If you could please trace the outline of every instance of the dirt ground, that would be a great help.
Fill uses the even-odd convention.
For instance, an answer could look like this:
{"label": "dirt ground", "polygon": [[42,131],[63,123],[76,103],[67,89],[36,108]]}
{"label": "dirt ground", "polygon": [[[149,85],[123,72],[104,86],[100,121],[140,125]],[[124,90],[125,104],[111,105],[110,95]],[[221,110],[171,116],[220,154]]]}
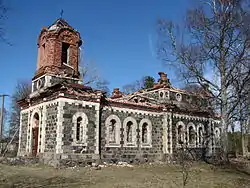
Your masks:
{"label": "dirt ground", "polygon": [[[76,188],[80,187],[95,188],[149,188],[173,188],[182,187],[182,172],[179,166],[171,165],[161,164],[155,165],[142,165],[130,167],[124,167],[110,166],[104,167],[98,170],[90,167],[84,167],[80,168],[76,167],[61,169],[55,169],[51,167],[41,165],[23,166],[9,166],[0,164],[0,188],[16,187],[20,188],[37,187],[69,187]],[[189,173],[188,182],[186,187],[191,188],[238,188],[250,188],[250,172],[241,172],[238,170],[226,168],[220,168],[205,164],[193,164]]]}

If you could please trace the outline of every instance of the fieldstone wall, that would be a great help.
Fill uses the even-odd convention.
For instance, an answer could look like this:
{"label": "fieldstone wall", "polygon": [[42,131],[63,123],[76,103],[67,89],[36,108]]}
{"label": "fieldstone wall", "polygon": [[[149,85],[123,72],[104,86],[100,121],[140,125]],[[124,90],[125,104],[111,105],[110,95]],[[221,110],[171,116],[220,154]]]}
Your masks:
{"label": "fieldstone wall", "polygon": [[19,147],[18,155],[20,156],[26,153],[27,136],[28,122],[28,117],[29,119],[28,112],[24,112],[26,113],[21,113],[21,135],[19,143],[20,144]]}
{"label": "fieldstone wall", "polygon": [[[101,157],[102,161],[114,163],[118,161],[124,161],[132,163],[135,162],[142,162],[145,160],[150,161],[161,160],[162,156],[163,141],[162,138],[163,137],[162,116],[147,115],[140,113],[133,113],[116,111],[108,109],[102,111],[101,120]],[[114,115],[118,116],[121,122],[120,137],[120,146],[114,147],[116,146],[106,146],[107,142],[106,137],[106,130],[105,121],[110,115]],[[136,132],[136,145],[133,147],[124,145],[124,133],[125,133],[123,124],[124,118],[131,117],[135,119],[137,123]],[[139,124],[142,119],[149,119],[152,124],[152,147],[141,147],[140,139],[140,133]]]}
{"label": "fieldstone wall", "polygon": [[[80,103],[70,103],[66,102],[63,106],[63,117],[62,128],[63,126],[62,133],[62,150],[64,154],[75,154],[73,155],[64,155],[63,158],[76,158],[74,159],[81,158],[81,157],[85,158],[87,157],[91,159],[92,155],[86,155],[89,154],[94,154],[96,149],[96,121],[97,115],[96,106],[92,105],[84,105]],[[74,114],[81,112],[85,113],[88,119],[87,129],[86,134],[87,134],[87,138],[86,145],[76,144],[73,143],[74,138],[73,137],[73,129],[74,125],[73,118]],[[86,147],[86,149],[83,148]],[[85,156],[82,155],[85,154]]]}
{"label": "fieldstone wall", "polygon": [[56,144],[57,130],[57,126],[58,118],[57,120],[58,108],[58,103],[54,103],[46,105],[46,116],[45,133],[45,147],[44,152],[55,152],[55,148],[57,143]]}
{"label": "fieldstone wall", "polygon": [[[185,144],[184,145],[186,153],[188,153],[189,154],[191,158],[198,159],[204,159],[204,158],[209,151],[209,139],[210,141],[212,140],[212,136],[208,134],[210,134],[209,126],[209,122],[208,120],[204,121],[198,120],[194,120],[190,118],[189,119],[185,118],[173,118],[172,123],[172,134],[173,152],[173,156],[176,157],[182,150],[181,145],[178,145],[177,140],[177,124],[180,120],[181,121],[185,124],[185,136],[184,140]],[[188,145],[188,141],[187,126],[189,123],[193,123],[195,126],[196,135],[195,140],[196,145]],[[204,130],[203,137],[202,146],[198,145],[198,137],[196,129],[199,124],[201,124],[204,126]]]}

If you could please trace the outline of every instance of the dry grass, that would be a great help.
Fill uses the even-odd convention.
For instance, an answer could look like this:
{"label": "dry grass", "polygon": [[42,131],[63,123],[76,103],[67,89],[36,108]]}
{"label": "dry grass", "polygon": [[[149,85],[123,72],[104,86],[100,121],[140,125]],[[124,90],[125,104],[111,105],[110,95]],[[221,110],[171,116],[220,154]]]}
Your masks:
{"label": "dry grass", "polygon": [[[92,168],[78,168],[56,169],[40,165],[30,166],[9,166],[0,164],[0,188],[15,187],[60,187],[71,187],[76,188],[80,187],[97,188],[130,188],[134,187],[139,188],[173,188],[182,187],[182,176],[180,168],[178,166],[168,165],[145,165],[135,166],[131,168],[129,167],[114,167],[116,166],[105,167],[100,170],[96,170]],[[204,164],[194,164],[190,171],[187,187],[190,188],[237,188],[237,187],[244,188],[250,187],[250,174],[240,172],[236,170],[225,168],[216,168],[210,165]]]}

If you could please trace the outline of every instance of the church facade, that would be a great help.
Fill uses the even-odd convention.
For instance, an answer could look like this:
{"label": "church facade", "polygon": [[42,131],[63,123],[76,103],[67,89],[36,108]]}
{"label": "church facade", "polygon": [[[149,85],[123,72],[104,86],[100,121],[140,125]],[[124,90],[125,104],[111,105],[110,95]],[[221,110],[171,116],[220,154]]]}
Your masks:
{"label": "church facade", "polygon": [[18,156],[34,156],[39,157],[46,163],[53,161],[59,164],[64,161],[72,160],[81,161],[104,161],[111,162],[122,161],[133,162],[137,160],[158,161],[173,157],[183,145],[197,153],[205,152],[210,157],[220,145],[220,122],[210,108],[208,92],[194,93],[174,88],[164,72],[159,72],[159,80],[152,88],[125,95],[118,88],[114,89],[111,97],[106,97],[104,92],[82,85],[81,77],[78,70],[79,56],[79,48],[83,43],[79,33],[63,19],[59,19],[47,28],[43,28],[38,38],[38,50],[37,69],[32,80],[32,93],[26,98],[18,102],[21,107],[20,122]]}

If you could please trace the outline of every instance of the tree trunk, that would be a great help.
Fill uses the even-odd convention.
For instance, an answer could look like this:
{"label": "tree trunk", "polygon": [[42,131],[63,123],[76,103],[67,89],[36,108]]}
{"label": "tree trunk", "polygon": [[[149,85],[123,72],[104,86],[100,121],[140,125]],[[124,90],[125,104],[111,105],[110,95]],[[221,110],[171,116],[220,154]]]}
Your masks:
{"label": "tree trunk", "polygon": [[[221,84],[221,117],[222,135],[222,141],[221,145],[223,150],[223,160],[229,161],[228,160],[228,122],[228,117],[227,110],[228,112],[227,105],[227,97],[226,78],[226,70],[225,55],[225,51],[222,43],[221,45],[221,56],[220,65],[221,81],[220,86]],[[222,38],[224,38],[223,36]]]}
{"label": "tree trunk", "polygon": [[241,135],[241,139],[242,153],[243,157],[246,155],[245,146],[244,129],[244,125],[245,127],[244,122],[245,121],[240,121]]}

